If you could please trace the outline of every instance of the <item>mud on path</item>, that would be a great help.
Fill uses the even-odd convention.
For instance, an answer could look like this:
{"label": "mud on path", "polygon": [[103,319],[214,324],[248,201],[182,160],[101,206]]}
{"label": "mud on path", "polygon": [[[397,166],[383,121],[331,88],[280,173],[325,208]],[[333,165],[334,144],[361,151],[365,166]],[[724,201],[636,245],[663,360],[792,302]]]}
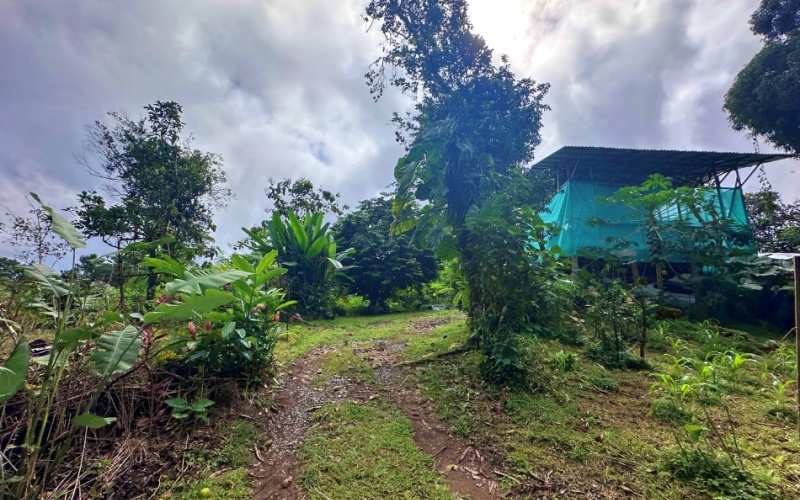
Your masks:
{"label": "mud on path", "polygon": [[316,425],[313,420],[313,414],[326,403],[342,401],[365,402],[375,396],[380,396],[394,403],[412,425],[414,441],[422,451],[434,457],[436,468],[457,498],[489,499],[499,497],[497,490],[498,471],[503,459],[474,448],[464,439],[453,435],[447,425],[436,417],[430,403],[412,388],[406,385],[409,375],[405,369],[395,366],[405,345],[381,340],[353,344],[353,352],[373,367],[376,384],[366,384],[338,375],[330,376],[321,387],[315,388],[313,382],[325,357],[338,351],[335,347],[321,347],[294,361],[279,381],[282,387],[276,395],[276,412],[271,413],[269,426],[272,442],[268,450],[262,452],[251,473],[258,481],[254,497],[258,499],[288,499],[307,498],[308,494],[295,482],[303,470],[295,457],[309,430]]}

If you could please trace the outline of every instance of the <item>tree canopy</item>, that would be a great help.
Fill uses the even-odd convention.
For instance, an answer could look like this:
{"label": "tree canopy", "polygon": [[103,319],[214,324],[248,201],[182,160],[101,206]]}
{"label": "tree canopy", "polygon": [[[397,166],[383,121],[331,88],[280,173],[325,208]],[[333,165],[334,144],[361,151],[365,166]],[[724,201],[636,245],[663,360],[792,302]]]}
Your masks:
{"label": "tree canopy", "polygon": [[800,199],[789,204],[783,201],[779,192],[775,191],[762,170],[759,177],[762,186],[758,191],[745,194],[748,217],[753,233],[754,239],[760,251],[765,252],[800,252]]}
{"label": "tree canopy", "polygon": [[[367,83],[376,99],[382,95],[386,82],[417,98],[416,115],[403,117],[395,114],[394,121],[399,126],[398,140],[407,144],[410,152],[398,162],[395,172],[398,184],[394,215],[402,220],[412,213],[410,205],[415,199],[429,203],[422,215],[441,231],[447,226],[461,228],[470,207],[479,205],[500,188],[509,172],[530,162],[533,157],[533,148],[540,143],[539,131],[542,112],[548,108],[541,101],[549,86],[527,78],[516,79],[503,55],[500,66],[493,65],[493,53],[481,36],[472,33],[465,0],[414,0],[399,2],[395,0],[372,0],[367,9],[367,20],[381,22],[381,31],[384,35],[383,55],[376,60],[367,74]],[[409,229],[409,225],[398,224],[397,230]]]}
{"label": "tree canopy", "polygon": [[[79,206],[74,210],[78,216],[78,226],[86,237],[99,237],[106,243],[118,249],[131,242],[155,242],[169,235],[174,237],[177,245],[189,256],[212,253],[210,232],[214,230],[213,209],[224,207],[232,193],[224,186],[226,177],[220,156],[193,148],[191,137],[182,138],[184,124],[181,118],[182,109],[179,103],[158,101],[145,107],[147,117],[136,120],[117,112],[108,113],[114,123],[110,126],[98,121],[88,131],[87,150],[99,163],[99,167],[87,161],[91,173],[106,181],[105,196],[95,191],[83,191],[79,196]],[[152,278],[147,286],[150,295],[155,285]],[[117,266],[119,270],[123,264],[119,256]]]}
{"label": "tree canopy", "polygon": [[304,177],[293,181],[289,178],[285,178],[279,181],[269,178],[269,185],[265,190],[267,198],[272,202],[273,207],[266,210],[267,212],[276,211],[285,216],[291,211],[302,219],[306,214],[318,212],[339,215],[343,215],[343,210],[347,210],[348,206],[340,207],[338,201],[340,194],[320,188],[315,190],[312,182]]}
{"label": "tree canopy", "polygon": [[753,32],[763,36],[765,45],[740,72],[725,97],[724,109],[728,113],[731,126],[738,131],[745,130],[755,136],[761,136],[777,148],[791,152],[800,152],[800,64],[800,0],[763,0],[751,18],[750,23]]}
{"label": "tree canopy", "polygon": [[391,212],[391,199],[384,197],[375,197],[361,202],[357,210],[340,218],[334,228],[340,244],[343,248],[353,248],[358,249],[350,258],[347,274],[351,279],[349,286],[350,292],[368,297],[371,305],[386,310],[388,300],[396,290],[420,286],[435,279],[437,275],[438,263],[432,251],[419,247],[409,235],[390,235],[390,226],[393,219]]}
{"label": "tree canopy", "polygon": [[118,112],[108,113],[114,123],[111,127],[98,121],[88,131],[87,150],[100,161],[99,168],[90,167],[90,171],[107,182],[105,189],[107,196],[100,195],[95,191],[85,191],[80,194],[80,205],[77,210],[81,228],[87,237],[99,237],[110,244],[113,239],[151,242],[170,234],[182,245],[199,253],[207,251],[211,240],[209,232],[215,229],[212,218],[214,208],[223,208],[232,194],[224,185],[226,177],[220,156],[191,148],[191,137],[182,139],[184,124],[181,119],[182,108],[177,102],[159,102],[145,107],[148,117],[134,120]]}
{"label": "tree canopy", "polygon": [[797,29],[800,22],[800,0],[762,0],[759,6],[752,15],[750,21],[751,31],[755,34],[762,35],[765,40],[777,40],[785,37]]}

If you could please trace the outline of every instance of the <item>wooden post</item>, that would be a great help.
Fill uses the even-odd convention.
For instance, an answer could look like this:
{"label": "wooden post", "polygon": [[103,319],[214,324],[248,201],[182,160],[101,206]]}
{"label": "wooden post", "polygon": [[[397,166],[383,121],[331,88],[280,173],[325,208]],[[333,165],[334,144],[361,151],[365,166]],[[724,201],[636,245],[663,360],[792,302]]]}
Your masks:
{"label": "wooden post", "polygon": [[800,257],[796,256],[793,259],[794,281],[794,297],[795,319],[796,360],[798,369],[797,372],[796,384],[798,400],[796,408],[798,411],[797,419],[798,423],[798,436],[800,440]]}
{"label": "wooden post", "polygon": [[632,262],[631,265],[633,284],[634,286],[639,285],[640,275],[637,262]]}

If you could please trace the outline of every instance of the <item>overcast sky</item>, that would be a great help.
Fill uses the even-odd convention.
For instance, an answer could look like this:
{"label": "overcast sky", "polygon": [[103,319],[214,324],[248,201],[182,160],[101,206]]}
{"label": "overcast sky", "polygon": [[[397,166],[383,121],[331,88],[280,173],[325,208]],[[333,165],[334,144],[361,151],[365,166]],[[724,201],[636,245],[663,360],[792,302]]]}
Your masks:
{"label": "overcast sky", "polygon": [[[24,213],[26,192],[35,191],[57,208],[75,205],[76,193],[99,184],[73,158],[82,152],[86,126],[114,109],[139,117],[145,105],[160,100],[175,100],[184,106],[184,120],[198,148],[223,155],[230,186],[237,196],[226,211],[216,214],[217,242],[224,248],[240,237],[240,228],[261,221],[266,204],[263,192],[269,177],[308,177],[318,186],[341,193],[343,200],[352,205],[381,191],[392,181],[392,168],[402,149],[395,144],[391,113],[411,106],[405,98],[392,92],[377,104],[372,101],[362,75],[378,53],[379,33],[367,31],[361,16],[367,0],[2,0],[0,10],[0,203]],[[515,73],[551,84],[538,159],[565,145],[752,151],[750,139],[731,130],[721,109],[724,94],[736,74],[758,50],[761,42],[749,32],[747,21],[759,0],[470,0],[470,15],[476,30],[498,54],[507,53]],[[773,184],[790,200],[800,196],[796,162],[780,162],[767,167]],[[9,248],[0,243],[0,254],[9,254]]]}

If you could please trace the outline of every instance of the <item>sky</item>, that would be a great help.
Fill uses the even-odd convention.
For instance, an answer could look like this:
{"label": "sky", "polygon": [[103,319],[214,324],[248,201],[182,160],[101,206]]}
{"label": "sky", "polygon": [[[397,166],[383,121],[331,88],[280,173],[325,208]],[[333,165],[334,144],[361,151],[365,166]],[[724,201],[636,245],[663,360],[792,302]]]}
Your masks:
{"label": "sky", "polygon": [[[316,186],[341,193],[342,201],[351,205],[382,192],[392,181],[393,166],[404,151],[394,140],[391,112],[411,109],[412,101],[393,91],[376,103],[370,96],[363,76],[379,52],[379,30],[368,31],[362,16],[365,0],[2,0],[0,12],[0,204],[20,214],[28,209],[26,194],[32,190],[57,209],[76,205],[77,192],[101,186],[76,159],[83,154],[87,126],[116,110],[139,118],[146,104],[173,99],[183,105],[185,128],[193,134],[195,147],[221,155],[235,199],[215,215],[217,244],[224,248],[242,237],[241,226],[250,226],[265,218],[267,179],[308,177]],[[761,47],[746,22],[760,0],[470,0],[469,12],[476,32],[484,37],[497,56],[507,54],[515,74],[551,84],[537,158],[542,158],[564,145],[580,145],[750,152],[755,146],[749,138],[730,129],[722,109],[723,97],[738,72]],[[770,180],[788,201],[800,197],[796,161],[784,161],[767,166]],[[13,255],[14,250],[0,240],[0,255]],[[761,152],[773,150],[760,142]],[[89,248],[104,251],[97,242]]]}

